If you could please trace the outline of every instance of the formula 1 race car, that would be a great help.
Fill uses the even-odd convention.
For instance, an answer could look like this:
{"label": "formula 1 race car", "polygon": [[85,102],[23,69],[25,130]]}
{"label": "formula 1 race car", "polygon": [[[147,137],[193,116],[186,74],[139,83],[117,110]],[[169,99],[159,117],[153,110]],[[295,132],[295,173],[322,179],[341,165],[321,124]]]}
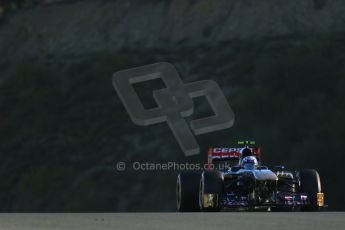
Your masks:
{"label": "formula 1 race car", "polygon": [[[240,148],[210,148],[208,154],[208,170],[201,172],[183,172],[178,175],[176,188],[177,196],[177,211],[220,211],[221,209],[238,210],[255,210],[288,211],[298,210],[305,211],[316,211],[324,207],[324,195],[321,191],[321,183],[319,175],[317,171],[312,169],[307,169],[296,171],[291,171],[285,170],[283,166],[277,166],[273,171],[261,165],[261,148],[245,146]],[[216,163],[227,162],[229,166],[222,170],[212,170]]]}

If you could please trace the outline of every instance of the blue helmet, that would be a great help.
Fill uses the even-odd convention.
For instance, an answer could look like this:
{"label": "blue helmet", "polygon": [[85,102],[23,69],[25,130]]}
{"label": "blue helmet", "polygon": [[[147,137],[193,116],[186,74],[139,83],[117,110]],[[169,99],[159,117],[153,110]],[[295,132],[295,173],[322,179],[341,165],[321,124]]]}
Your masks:
{"label": "blue helmet", "polygon": [[241,162],[241,166],[245,169],[249,170],[253,170],[258,166],[258,162],[256,158],[253,156],[246,156],[248,157],[244,157]]}

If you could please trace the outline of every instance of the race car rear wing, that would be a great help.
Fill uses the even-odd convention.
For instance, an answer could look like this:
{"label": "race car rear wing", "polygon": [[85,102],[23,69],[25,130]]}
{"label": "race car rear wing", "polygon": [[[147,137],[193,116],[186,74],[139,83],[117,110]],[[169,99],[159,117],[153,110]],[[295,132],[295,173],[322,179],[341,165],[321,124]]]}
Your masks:
{"label": "race car rear wing", "polygon": [[[216,162],[226,161],[230,161],[237,162],[234,164],[239,164],[239,160],[241,159],[241,151],[244,147],[238,148],[217,147],[210,147],[208,151],[208,169],[211,169],[211,165]],[[257,159],[260,165],[261,159],[261,151],[260,147],[249,147],[249,148],[253,154]]]}

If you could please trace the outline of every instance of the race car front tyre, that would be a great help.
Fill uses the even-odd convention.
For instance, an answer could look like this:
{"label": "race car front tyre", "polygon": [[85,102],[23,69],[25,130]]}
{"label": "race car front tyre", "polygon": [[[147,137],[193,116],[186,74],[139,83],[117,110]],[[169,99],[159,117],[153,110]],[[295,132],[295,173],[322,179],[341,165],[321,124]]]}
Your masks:
{"label": "race car front tyre", "polygon": [[200,175],[202,175],[198,172],[182,172],[184,173],[179,173],[177,178],[176,193],[177,207],[177,211],[182,212],[195,212],[200,211],[199,206],[199,187]]}
{"label": "race car front tyre", "polygon": [[303,206],[301,207],[301,211],[317,211],[321,208],[317,205],[317,194],[322,192],[321,191],[321,183],[319,175],[317,171],[312,169],[304,169],[299,172],[299,177],[301,189],[301,193],[306,193],[308,196],[310,205]]}
{"label": "race car front tyre", "polygon": [[223,191],[223,182],[224,180],[222,172],[216,171],[204,171],[201,176],[200,182],[199,193],[199,204],[200,210],[205,211],[220,211],[221,207],[220,205],[219,198]]}

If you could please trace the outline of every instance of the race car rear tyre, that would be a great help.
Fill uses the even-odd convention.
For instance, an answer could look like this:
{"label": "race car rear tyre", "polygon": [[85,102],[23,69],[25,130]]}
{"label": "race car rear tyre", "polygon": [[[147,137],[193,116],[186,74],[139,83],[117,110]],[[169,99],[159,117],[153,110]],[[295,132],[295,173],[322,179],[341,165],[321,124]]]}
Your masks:
{"label": "race car rear tyre", "polygon": [[200,211],[199,206],[199,186],[200,176],[201,176],[200,172],[182,172],[184,173],[179,173],[177,179],[176,191],[177,207],[177,211],[182,212],[195,212]]}
{"label": "race car rear tyre", "polygon": [[317,171],[312,169],[304,169],[306,170],[301,170],[299,173],[300,184],[301,188],[301,193],[306,193],[308,196],[310,204],[306,206],[301,206],[301,211],[317,211],[320,209],[317,205],[317,193],[321,193],[321,183],[319,175]]}
{"label": "race car rear tyre", "polygon": [[[204,171],[201,176],[200,182],[199,193],[199,206],[201,211],[215,212],[220,211],[221,207],[219,202],[219,198],[223,191],[223,182],[224,180],[222,172],[216,171]],[[212,202],[213,206],[211,206],[205,207],[204,202],[204,195],[211,194],[212,194],[213,197]]]}

